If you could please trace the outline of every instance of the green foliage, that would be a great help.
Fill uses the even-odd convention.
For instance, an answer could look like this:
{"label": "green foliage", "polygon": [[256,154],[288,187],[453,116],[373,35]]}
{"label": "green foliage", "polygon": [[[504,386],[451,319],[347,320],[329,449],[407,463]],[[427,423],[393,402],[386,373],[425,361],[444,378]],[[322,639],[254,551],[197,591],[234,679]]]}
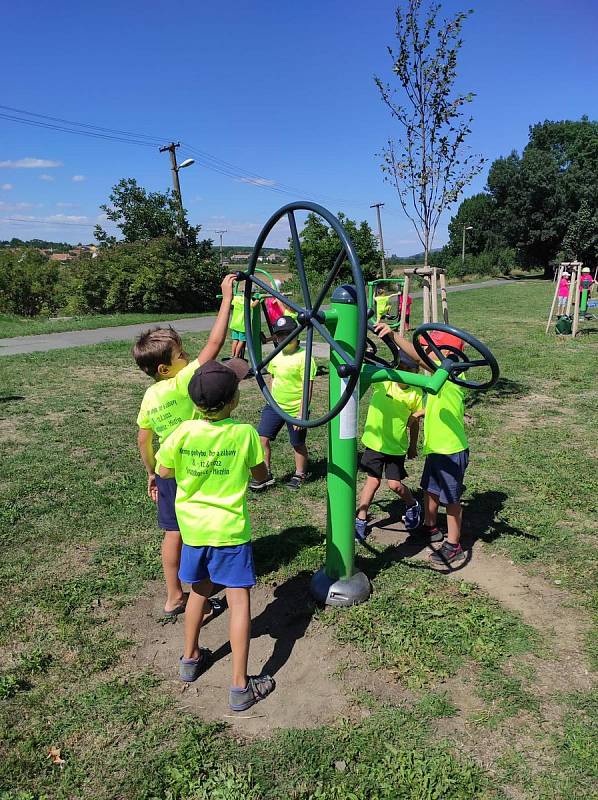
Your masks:
{"label": "green foliage", "polygon": [[[341,248],[340,240],[334,231],[317,216],[310,212],[300,235],[301,245],[306,273],[311,287],[318,287],[331,269]],[[339,212],[338,218],[352,240],[358,255],[365,281],[372,280],[379,275],[381,267],[380,256],[376,238],[367,222],[358,223]],[[340,279],[346,279],[352,282],[350,267],[346,259],[340,271]],[[295,255],[291,244],[289,251],[289,268],[293,271],[295,267]],[[294,290],[297,279],[293,282],[289,282],[284,285]]]}
{"label": "green foliage", "polygon": [[82,313],[98,311],[110,313],[123,312],[161,312],[174,311],[185,312],[210,310],[215,306],[222,273],[217,259],[208,243],[192,248],[173,238],[161,238],[144,242],[120,243],[101,249],[96,259],[77,259],[70,264],[60,288],[65,310],[71,313]]}
{"label": "green foliage", "polygon": [[479,194],[464,201],[449,225],[450,239],[448,247],[451,256],[459,252],[463,222],[474,227],[467,235],[467,251],[475,255],[484,250],[509,247],[517,249],[517,261],[527,267],[542,267],[548,277],[552,275],[551,262],[558,258],[578,257],[592,267],[598,257],[598,122],[583,117],[580,121],[543,122],[531,127],[529,141],[521,155],[514,151],[509,155],[495,160],[488,171],[487,194]]}
{"label": "green foliage", "polygon": [[[200,226],[189,226],[186,218],[185,211],[181,210],[177,198],[172,191],[160,192],[149,192],[138,184],[134,178],[123,178],[112,189],[110,196],[110,205],[106,204],[99,206],[105,213],[108,220],[115,222],[121,231],[125,242],[147,241],[163,237],[180,237],[192,246],[197,244]],[[100,245],[106,246],[116,244],[116,238],[108,235],[98,224],[95,230],[95,235]]]}
{"label": "green foliage", "polygon": [[50,262],[43,254],[31,249],[20,250],[0,250],[0,311],[32,317],[44,312],[53,311],[56,307],[55,289],[59,276],[59,269],[55,262]]}
{"label": "green foliage", "polygon": [[399,141],[389,139],[383,151],[382,169],[386,179],[396,188],[403,210],[412,222],[424,249],[426,264],[441,214],[459,197],[463,190],[481,170],[485,159],[463,151],[465,142],[471,131],[472,118],[464,112],[465,106],[474,100],[474,92],[454,93],[458,56],[462,43],[462,26],[471,11],[459,12],[452,18],[440,23],[438,17],[441,5],[433,2],[424,7],[423,0],[406,0],[404,11],[400,4],[396,10],[396,37],[398,41],[398,53],[388,48],[392,63],[392,71],[399,84],[399,98],[396,88],[376,77],[375,81],[384,102],[399,125],[402,135]]}

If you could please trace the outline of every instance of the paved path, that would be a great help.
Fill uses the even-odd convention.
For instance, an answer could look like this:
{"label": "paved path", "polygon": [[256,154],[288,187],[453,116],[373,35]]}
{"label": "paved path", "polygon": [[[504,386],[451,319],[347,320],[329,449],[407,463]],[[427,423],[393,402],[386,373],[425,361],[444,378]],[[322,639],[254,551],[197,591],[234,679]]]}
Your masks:
{"label": "paved path", "polygon": [[[162,325],[168,324],[163,321],[155,323],[145,322],[140,324],[56,333],[24,336],[0,339],[0,356],[53,350],[118,341],[131,341],[144,330],[153,324]],[[216,316],[204,316],[202,317],[178,319],[167,321],[181,333],[210,331],[215,321]],[[515,280],[495,279],[495,280],[451,286],[447,287],[447,292],[453,292],[497,286],[517,285],[519,282]],[[420,297],[422,292],[414,292],[412,297]]]}

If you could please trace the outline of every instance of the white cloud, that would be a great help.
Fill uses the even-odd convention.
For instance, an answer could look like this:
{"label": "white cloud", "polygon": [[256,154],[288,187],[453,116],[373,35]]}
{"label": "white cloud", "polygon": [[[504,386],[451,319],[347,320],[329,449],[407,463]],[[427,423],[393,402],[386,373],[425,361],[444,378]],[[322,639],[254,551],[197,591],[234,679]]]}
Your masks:
{"label": "white cloud", "polygon": [[263,178],[243,178],[236,179],[241,182],[264,187],[270,187],[275,185],[276,181]]}
{"label": "white cloud", "polygon": [[72,215],[56,214],[43,218],[43,222],[56,222],[79,223],[83,224],[89,222],[89,217],[82,215]]}
{"label": "white cloud", "polygon": [[72,181],[75,182],[81,182],[85,180],[86,180],[86,176],[82,175],[73,175],[72,177]]}
{"label": "white cloud", "polygon": [[40,180],[49,182],[54,181],[54,177],[48,174],[41,174],[39,177]]}
{"label": "white cloud", "polygon": [[0,168],[55,168],[63,166],[62,162],[45,159],[42,159],[30,157],[26,157],[18,160],[12,160],[0,161]]}
{"label": "white cloud", "polygon": [[13,184],[7,183],[5,183],[1,185],[0,184],[0,188],[5,191],[8,191],[13,189],[14,188]]}
{"label": "white cloud", "polygon": [[8,212],[29,209],[37,207],[41,207],[41,204],[35,204],[27,202],[8,203],[0,200],[0,210]]}
{"label": "white cloud", "polygon": [[57,202],[56,205],[59,208],[77,208],[79,204],[75,203],[67,202]]}

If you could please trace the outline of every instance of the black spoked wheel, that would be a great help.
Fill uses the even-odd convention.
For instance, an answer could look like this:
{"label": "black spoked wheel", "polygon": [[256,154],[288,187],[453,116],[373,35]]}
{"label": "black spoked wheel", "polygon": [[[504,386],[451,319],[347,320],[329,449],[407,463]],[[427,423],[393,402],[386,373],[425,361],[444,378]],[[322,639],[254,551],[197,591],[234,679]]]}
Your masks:
{"label": "black spoked wheel", "polygon": [[[432,372],[441,367],[449,372],[449,380],[462,387],[479,391],[487,390],[498,381],[500,373],[499,366],[494,356],[487,346],[469,333],[445,324],[435,323],[427,323],[418,327],[413,333],[413,344],[418,354]],[[472,348],[473,352],[479,358],[470,358],[466,352],[457,346],[449,343],[437,343],[432,335],[435,332],[449,334]],[[470,370],[483,370],[483,377],[478,380],[461,378],[461,375]]]}
{"label": "black spoked wheel", "polygon": [[[257,240],[246,272],[239,275],[245,279],[245,325],[247,334],[247,350],[255,378],[266,400],[284,420],[296,426],[308,428],[325,424],[338,414],[349,400],[358,384],[366,346],[367,318],[367,304],[363,279],[358,257],[352,242],[339,220],[324,207],[308,201],[299,201],[283,206],[266,223]],[[268,284],[255,274],[257,260],[266,239],[277,222],[286,217],[289,223],[299,281],[303,299],[303,305],[296,303]],[[308,283],[295,216],[296,211],[306,211],[317,214],[325,220],[339,237],[341,248],[326,279],[313,300]],[[294,339],[300,336],[305,330],[305,364],[302,406],[299,417],[293,417],[281,409],[272,396],[261,373],[265,366]],[[274,347],[259,363],[253,345],[251,303],[251,294],[254,286],[266,291],[297,313],[298,327]],[[358,313],[357,345],[354,355],[349,354],[333,337],[327,329],[321,307],[337,277],[346,258],[351,268]],[[347,380],[338,402],[326,414],[310,420],[308,401],[314,330],[318,333],[342,361],[337,371]]]}

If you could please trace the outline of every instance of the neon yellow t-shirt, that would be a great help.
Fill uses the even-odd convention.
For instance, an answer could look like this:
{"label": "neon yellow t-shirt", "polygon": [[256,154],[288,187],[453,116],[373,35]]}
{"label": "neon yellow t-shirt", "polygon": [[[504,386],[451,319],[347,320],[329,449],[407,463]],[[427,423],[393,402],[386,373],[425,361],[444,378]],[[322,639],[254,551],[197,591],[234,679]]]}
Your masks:
{"label": "neon yellow t-shirt", "polygon": [[424,438],[423,453],[453,454],[467,449],[469,445],[465,430],[464,418],[465,408],[465,390],[448,380],[436,395],[426,394],[425,399]]}
{"label": "neon yellow t-shirt", "polygon": [[251,537],[250,523],[246,501],[246,493],[251,469],[264,461],[264,454],[257,431],[250,425],[227,418],[216,422],[202,419],[186,421],[164,442],[157,455],[163,466],[174,469],[177,485],[175,508],[183,543],[194,546],[235,546],[249,541]]}
{"label": "neon yellow t-shirt", "polygon": [[245,333],[244,304],[244,295],[234,295],[232,299],[232,310],[229,327],[232,330]]}
{"label": "neon yellow t-shirt", "polygon": [[188,387],[192,377],[200,365],[199,360],[195,359],[188,364],[173,378],[157,381],[147,389],[143,398],[136,422],[140,428],[152,430],[158,438],[159,447],[171,433],[184,421],[192,419],[195,414],[195,407],[188,393]]}
{"label": "neon yellow t-shirt", "polygon": [[[301,412],[301,408],[303,393],[303,381],[305,369],[305,350],[300,347],[294,353],[288,354],[283,351],[276,356],[268,365],[268,371],[273,377],[271,393],[274,399],[283,411],[297,418]],[[310,379],[314,380],[317,370],[316,361],[312,358],[310,368]]]}
{"label": "neon yellow t-shirt", "polygon": [[384,315],[388,313],[390,309],[390,297],[385,295],[381,295],[374,298],[374,300],[376,307],[376,320],[380,321]]}
{"label": "neon yellow t-shirt", "polygon": [[407,453],[409,446],[407,423],[411,415],[423,408],[423,393],[421,389],[414,387],[402,388],[400,384],[388,381],[374,384],[363,435],[361,441],[367,447],[377,452],[392,455],[403,455]]}

